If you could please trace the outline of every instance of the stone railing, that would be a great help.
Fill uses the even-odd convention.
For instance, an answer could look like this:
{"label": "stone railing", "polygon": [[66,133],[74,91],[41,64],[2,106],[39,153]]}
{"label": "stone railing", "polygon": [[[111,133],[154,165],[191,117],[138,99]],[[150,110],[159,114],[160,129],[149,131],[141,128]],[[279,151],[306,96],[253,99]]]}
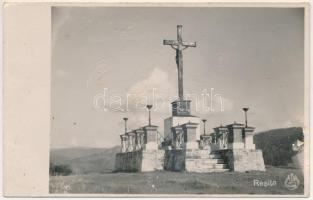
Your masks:
{"label": "stone railing", "polygon": [[157,126],[149,125],[151,126],[147,126],[134,130],[133,130],[124,134],[120,135],[121,143],[121,152],[123,153],[128,152],[132,152],[144,149],[145,150],[157,150],[158,148],[158,137]]}
{"label": "stone railing", "polygon": [[199,147],[199,145],[196,138],[196,129],[198,125],[198,123],[194,123],[190,122],[184,124],[173,127],[172,128],[172,133],[173,137],[171,144],[171,148],[179,150],[180,149],[198,149]]}
{"label": "stone railing", "polygon": [[234,123],[226,126],[222,126],[214,128],[214,133],[213,133],[206,135],[201,135],[200,137],[200,141],[199,143],[200,149],[209,149],[213,151],[217,150],[230,149],[255,149],[255,146],[253,142],[253,133],[255,128],[251,127],[246,127],[242,124],[241,124]]}

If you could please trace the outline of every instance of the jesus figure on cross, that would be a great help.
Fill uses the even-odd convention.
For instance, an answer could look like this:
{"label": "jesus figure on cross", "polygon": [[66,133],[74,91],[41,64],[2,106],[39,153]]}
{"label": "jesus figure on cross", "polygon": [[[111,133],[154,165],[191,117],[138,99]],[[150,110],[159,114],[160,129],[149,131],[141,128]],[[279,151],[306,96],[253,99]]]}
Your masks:
{"label": "jesus figure on cross", "polygon": [[182,40],[182,25],[177,25],[177,40],[163,40],[163,44],[166,45],[170,45],[175,51],[176,49],[176,61],[178,72],[178,88],[179,100],[182,101],[184,100],[183,87],[183,56],[182,51],[189,47],[196,47],[196,42],[187,42]]}

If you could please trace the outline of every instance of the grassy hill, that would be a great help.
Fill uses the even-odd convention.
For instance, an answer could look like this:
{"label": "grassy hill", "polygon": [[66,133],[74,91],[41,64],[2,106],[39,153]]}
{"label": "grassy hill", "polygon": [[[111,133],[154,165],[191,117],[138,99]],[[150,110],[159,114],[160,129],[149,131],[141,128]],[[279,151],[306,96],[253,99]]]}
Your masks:
{"label": "grassy hill", "polygon": [[109,148],[75,148],[53,149],[50,152],[50,164],[57,165],[68,165],[72,170],[74,174],[100,173],[104,173],[111,172],[114,168],[115,158],[115,154],[120,151],[120,147],[116,146],[117,147]]}
{"label": "grassy hill", "polygon": [[[80,175],[58,176],[50,176],[49,193],[99,194],[123,194],[128,196],[130,194],[167,194],[175,195],[184,194],[188,195],[199,194],[228,194],[229,197],[234,194],[267,194],[271,195],[276,194],[284,195],[291,194],[303,194],[304,188],[303,174],[299,169],[272,167],[268,166],[265,172],[255,171],[247,173],[233,172],[207,173],[193,173],[160,171],[141,173],[107,173],[99,174],[93,173]],[[300,182],[299,186],[294,190],[288,190],[284,183],[286,178],[291,172],[299,178]],[[254,180],[260,180],[264,181],[273,180],[276,184],[272,186],[254,186]]]}
{"label": "grassy hill", "polygon": [[292,144],[298,139],[303,140],[303,132],[302,128],[298,127],[291,127],[293,128],[277,129],[271,130],[259,133],[254,136],[254,142],[257,149],[262,149],[263,153],[264,161],[266,165],[279,166],[287,165],[292,162],[291,157],[297,153],[292,150]]}

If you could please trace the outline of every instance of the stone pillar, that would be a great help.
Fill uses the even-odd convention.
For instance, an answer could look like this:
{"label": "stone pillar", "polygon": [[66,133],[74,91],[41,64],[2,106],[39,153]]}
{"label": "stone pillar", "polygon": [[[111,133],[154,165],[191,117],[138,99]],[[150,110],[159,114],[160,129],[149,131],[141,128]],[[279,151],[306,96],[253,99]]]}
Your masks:
{"label": "stone pillar", "polygon": [[142,147],[146,150],[158,150],[157,135],[157,126],[149,125],[151,126],[147,126],[143,127],[144,133],[145,138],[144,136],[145,141],[144,142],[144,147]]}
{"label": "stone pillar", "polygon": [[244,143],[245,149],[255,149],[255,145],[253,139],[253,137],[254,133],[253,133],[255,129],[254,127],[245,127],[244,130]]}
{"label": "stone pillar", "polygon": [[243,124],[234,123],[227,126],[229,132],[229,136],[228,147],[230,149],[244,149],[244,132],[243,130],[245,126],[244,124]]}
{"label": "stone pillar", "polygon": [[138,150],[142,149],[144,142],[144,130],[142,129],[137,129],[136,131],[135,129],[136,141],[136,150]]}
{"label": "stone pillar", "polygon": [[121,136],[120,134],[121,142],[121,147],[122,145],[121,152],[123,153],[127,152],[128,144],[128,136],[124,134],[122,134]]}
{"label": "stone pillar", "polygon": [[177,127],[172,127],[172,135],[173,133],[172,145],[173,149],[181,149],[185,148],[185,138],[183,128],[180,126],[175,126]]}
{"label": "stone pillar", "polygon": [[199,146],[197,140],[196,133],[196,129],[198,125],[198,123],[185,123],[187,124],[183,124],[182,126],[184,133],[184,140],[186,143],[186,149],[199,149]]}
{"label": "stone pillar", "polygon": [[127,152],[131,152],[135,150],[135,133],[133,132],[129,132],[127,133],[128,139],[128,145]]}

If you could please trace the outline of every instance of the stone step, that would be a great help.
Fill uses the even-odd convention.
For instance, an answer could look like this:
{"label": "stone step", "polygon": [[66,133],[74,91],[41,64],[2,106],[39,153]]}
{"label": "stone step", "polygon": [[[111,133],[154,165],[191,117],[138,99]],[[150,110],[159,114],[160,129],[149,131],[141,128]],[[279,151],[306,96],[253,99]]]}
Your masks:
{"label": "stone step", "polygon": [[227,169],[228,168],[227,164],[214,164],[214,168],[217,169]]}
{"label": "stone step", "polygon": [[201,168],[206,169],[227,169],[227,164],[209,164],[201,166]]}
{"label": "stone step", "polygon": [[201,159],[200,163],[201,162],[204,164],[224,164],[224,160],[222,159]]}
{"label": "stone step", "polygon": [[204,162],[203,160],[192,160],[194,161],[189,160],[190,162],[186,165],[191,164],[192,168],[197,169],[226,169],[228,168],[227,164],[221,163]]}
{"label": "stone step", "polygon": [[198,154],[188,155],[187,153],[186,158],[207,158],[216,159],[220,159],[221,157],[221,155],[217,154]]}
{"label": "stone step", "polygon": [[214,169],[210,171],[212,172],[226,172],[231,171],[229,169],[225,168],[223,169]]}
{"label": "stone step", "polygon": [[219,152],[213,152],[209,150],[186,150],[187,155],[188,154],[192,154],[190,155],[194,154],[198,155],[202,154],[200,155],[205,154],[207,154],[205,155],[210,154],[219,154]]}
{"label": "stone step", "polygon": [[216,173],[217,172],[218,173],[223,172],[227,172],[231,170],[228,169],[196,169],[191,172],[202,173]]}
{"label": "stone step", "polygon": [[200,158],[206,158],[217,159],[221,159],[221,155],[219,154],[204,154],[200,155]]}

